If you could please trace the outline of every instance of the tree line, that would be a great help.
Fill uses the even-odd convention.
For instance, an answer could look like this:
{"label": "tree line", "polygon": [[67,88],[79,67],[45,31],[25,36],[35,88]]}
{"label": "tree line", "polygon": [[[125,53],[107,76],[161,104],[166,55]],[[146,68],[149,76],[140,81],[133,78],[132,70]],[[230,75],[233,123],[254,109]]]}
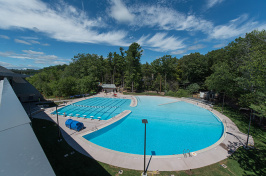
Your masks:
{"label": "tree line", "polygon": [[10,69],[11,71],[18,74],[33,75],[39,72],[39,70],[31,69]]}
{"label": "tree line", "polygon": [[211,51],[204,55],[197,52],[178,58],[167,55],[154,60],[150,63],[141,64],[141,58],[143,51],[138,43],[132,43],[126,51],[120,46],[120,52],[110,52],[105,58],[96,54],[79,54],[74,57],[69,65],[60,65],[47,67],[42,69],[36,74],[27,80],[32,84],[45,96],[68,96],[78,94],[83,94],[98,90],[99,83],[105,83],[114,84],[129,91],[149,91],[166,92],[167,95],[178,96],[184,96],[200,90],[211,90],[219,93],[243,107],[252,108],[259,116],[266,117],[266,31],[264,30],[260,31],[256,30],[245,35],[245,37],[239,37],[221,49]]}

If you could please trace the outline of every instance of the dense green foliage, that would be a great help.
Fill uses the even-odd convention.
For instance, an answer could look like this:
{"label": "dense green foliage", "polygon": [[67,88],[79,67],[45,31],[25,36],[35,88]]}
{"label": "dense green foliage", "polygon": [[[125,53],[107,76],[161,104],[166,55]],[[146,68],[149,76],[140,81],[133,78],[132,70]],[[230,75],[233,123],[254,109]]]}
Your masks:
{"label": "dense green foliage", "polygon": [[18,74],[33,75],[39,72],[39,70],[29,69],[10,69],[11,71]]}
{"label": "dense green foliage", "polygon": [[[213,65],[211,68],[212,74],[208,76],[205,82],[208,88],[219,92],[223,92],[230,98],[238,102],[242,107],[246,107],[251,108],[260,116],[265,116],[266,108],[266,32],[265,30],[261,31],[254,31],[248,34],[246,34],[245,38],[238,38],[223,49],[217,51],[212,51],[207,57],[213,61]],[[215,56],[216,52],[219,58]]]}
{"label": "dense green foliage", "polygon": [[179,97],[179,98],[183,97],[187,97],[191,94],[190,93],[188,90],[180,89],[179,90],[175,92],[170,90],[170,91],[165,94],[166,96]]}
{"label": "dense green foliage", "polygon": [[240,37],[223,48],[209,52],[205,55],[198,53],[192,53],[179,59],[168,55],[162,57],[154,60],[150,63],[141,64],[141,57],[143,51],[138,43],[132,43],[126,51],[120,47],[120,53],[110,52],[106,58],[93,54],[79,54],[73,58],[69,65],[53,66],[43,69],[37,74],[28,79],[40,92],[46,96],[67,96],[87,93],[91,91],[97,91],[99,83],[107,83],[115,84],[129,91],[134,92],[150,91],[165,92],[169,95],[180,96],[187,96],[200,90],[211,90],[223,94],[226,98],[238,103],[240,106],[253,109],[258,116],[265,117],[266,109],[266,30],[249,32],[244,38]]}

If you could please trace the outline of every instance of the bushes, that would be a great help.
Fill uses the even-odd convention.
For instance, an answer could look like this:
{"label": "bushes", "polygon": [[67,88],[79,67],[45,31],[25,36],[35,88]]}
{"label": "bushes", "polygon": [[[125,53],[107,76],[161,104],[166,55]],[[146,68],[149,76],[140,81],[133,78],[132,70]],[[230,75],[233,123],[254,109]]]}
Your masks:
{"label": "bushes", "polygon": [[179,89],[176,93],[176,96],[179,97],[188,97],[190,95],[189,91],[183,89]]}
{"label": "bushes", "polygon": [[174,92],[170,90],[171,91],[169,91],[164,95],[169,96],[175,96],[175,92]]}
{"label": "bushes", "polygon": [[165,94],[166,96],[181,97],[186,97],[190,96],[190,94],[188,90],[180,89],[176,92],[170,91],[169,91]]}
{"label": "bushes", "polygon": [[198,92],[200,88],[200,86],[196,83],[192,83],[194,84],[190,84],[187,88],[187,91],[191,94],[195,92]]}

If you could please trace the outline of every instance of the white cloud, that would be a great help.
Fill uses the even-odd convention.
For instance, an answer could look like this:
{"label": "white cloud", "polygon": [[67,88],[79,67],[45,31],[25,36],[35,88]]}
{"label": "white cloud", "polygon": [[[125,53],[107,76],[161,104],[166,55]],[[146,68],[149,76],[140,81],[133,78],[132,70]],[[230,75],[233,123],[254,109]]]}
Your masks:
{"label": "white cloud", "polygon": [[198,50],[206,47],[206,45],[200,44],[196,44],[198,45],[195,45],[188,47],[187,51],[188,50]]}
{"label": "white cloud", "polygon": [[0,61],[0,65],[7,68],[14,67],[16,67],[14,65],[9,63]]}
{"label": "white cloud", "polygon": [[145,37],[144,35],[142,36],[141,37],[137,42],[138,44],[143,45],[144,45],[144,44],[149,37],[151,35],[146,35]]}
{"label": "white cloud", "polygon": [[11,52],[1,52],[0,50],[0,56],[5,57],[7,57],[13,53]]}
{"label": "white cloud", "polygon": [[156,27],[162,30],[172,30],[183,31],[181,30],[190,31],[201,31],[207,33],[213,26],[212,22],[206,20],[191,14],[185,14],[181,12],[179,12],[171,8],[159,6],[138,5],[138,6],[133,7],[132,6],[131,11],[135,13],[135,18],[131,25],[140,26]]}
{"label": "white cloud", "polygon": [[210,34],[210,38],[219,39],[226,39],[236,37],[238,37],[245,34],[246,33],[250,32],[255,29],[260,27],[260,24],[256,21],[248,20],[248,15],[244,14],[239,17],[230,21],[228,24],[222,25],[217,26],[213,28],[212,32]]}
{"label": "white cloud", "polygon": [[19,38],[21,38],[25,40],[38,40],[39,38],[38,37],[26,36],[22,36]]}
{"label": "white cloud", "polygon": [[40,39],[38,37],[24,36],[19,37],[25,40],[23,41],[25,41],[31,44],[37,44],[45,46],[50,46],[50,45],[46,43],[42,43],[38,41]]}
{"label": "white cloud", "polygon": [[33,37],[20,37],[26,40],[16,39],[13,40],[17,43],[20,43],[28,45],[37,44],[45,46],[51,46],[49,44],[45,43],[44,44],[36,40],[29,40]]}
{"label": "white cloud", "polygon": [[196,45],[190,46],[185,49],[182,50],[172,51],[171,54],[176,55],[183,54],[187,52],[188,51],[194,50],[198,50],[206,47],[207,46],[202,44],[198,44]]}
{"label": "white cloud", "polygon": [[31,42],[33,44],[40,44],[40,42],[35,40],[31,40],[28,42]]}
{"label": "white cloud", "polygon": [[219,4],[225,0],[207,0],[207,8],[210,8],[218,4]]}
{"label": "white cloud", "polygon": [[162,52],[164,51],[168,51],[180,49],[185,47],[185,44],[182,42],[185,40],[172,36],[167,36],[167,33],[157,33],[151,37],[149,36],[151,35],[143,36],[138,40],[138,42],[139,44],[149,47],[149,49],[156,51]]}
{"label": "white cloud", "polygon": [[117,45],[124,46],[129,45],[123,39],[127,36],[127,32],[121,30],[111,31],[100,33],[97,30],[97,28],[101,28],[106,25],[98,18],[94,19],[89,18],[83,11],[76,9],[76,8],[61,1],[59,5],[48,6],[47,4],[42,2],[38,0],[26,0],[22,1],[18,0],[14,0],[10,1],[0,0],[0,29],[8,29],[19,28],[31,30],[44,33],[50,37],[58,40],[68,42],[91,43],[107,43],[113,45]]}
{"label": "white cloud", "polygon": [[183,54],[188,51],[186,50],[179,50],[171,52],[172,55],[176,55]]}
{"label": "white cloud", "polygon": [[130,13],[128,9],[127,8],[124,3],[121,2],[121,0],[112,0],[111,3],[110,15],[115,19],[120,22],[132,22],[134,19],[134,15]]}
{"label": "white cloud", "polygon": [[9,63],[0,61],[0,65],[6,68],[11,69],[40,69],[40,67],[38,67],[31,65],[26,65],[22,64],[16,65]]}
{"label": "white cloud", "polygon": [[221,48],[227,45],[224,43],[220,43],[222,44],[217,44],[212,47],[215,48]]}
{"label": "white cloud", "polygon": [[27,42],[28,41],[18,39],[14,39],[15,42],[18,43],[29,45],[31,45],[31,43]]}
{"label": "white cloud", "polygon": [[22,50],[23,53],[6,52],[0,52],[0,56],[7,58],[24,59],[26,59],[33,60],[35,64],[49,65],[66,64],[71,60],[67,59],[60,58],[54,55],[46,55],[45,53],[41,52],[34,51],[30,50]]}
{"label": "white cloud", "polygon": [[30,50],[21,50],[25,53],[35,55],[43,55],[44,53],[43,52],[39,52]]}
{"label": "white cloud", "polygon": [[264,30],[266,30],[266,24],[263,24],[261,25],[257,28],[259,31]]}
{"label": "white cloud", "polygon": [[0,35],[0,38],[6,39],[10,39],[8,36],[4,35]]}

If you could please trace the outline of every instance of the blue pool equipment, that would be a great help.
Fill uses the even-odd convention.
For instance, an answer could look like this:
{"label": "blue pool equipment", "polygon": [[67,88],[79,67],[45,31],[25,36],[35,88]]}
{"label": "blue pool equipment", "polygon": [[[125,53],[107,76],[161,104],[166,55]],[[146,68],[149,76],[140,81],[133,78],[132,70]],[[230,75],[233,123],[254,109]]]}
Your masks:
{"label": "blue pool equipment", "polygon": [[66,127],[67,127],[76,131],[79,131],[83,129],[84,128],[84,124],[81,122],[76,121],[71,119],[68,119],[65,123]]}

